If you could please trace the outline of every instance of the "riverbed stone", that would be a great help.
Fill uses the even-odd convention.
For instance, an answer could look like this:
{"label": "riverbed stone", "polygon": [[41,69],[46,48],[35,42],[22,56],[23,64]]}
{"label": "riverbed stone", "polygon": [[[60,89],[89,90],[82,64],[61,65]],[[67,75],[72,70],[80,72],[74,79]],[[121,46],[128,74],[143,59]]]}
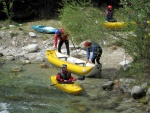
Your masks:
{"label": "riverbed stone", "polygon": [[146,92],[139,86],[135,86],[132,88],[131,95],[134,99],[139,99],[143,97],[144,96],[146,96]]}
{"label": "riverbed stone", "polygon": [[29,45],[22,48],[22,49],[27,51],[29,53],[36,52],[39,48],[38,44],[29,44]]}
{"label": "riverbed stone", "polygon": [[105,83],[102,85],[102,88],[105,90],[112,90],[113,88],[114,82],[113,81],[109,81]]}

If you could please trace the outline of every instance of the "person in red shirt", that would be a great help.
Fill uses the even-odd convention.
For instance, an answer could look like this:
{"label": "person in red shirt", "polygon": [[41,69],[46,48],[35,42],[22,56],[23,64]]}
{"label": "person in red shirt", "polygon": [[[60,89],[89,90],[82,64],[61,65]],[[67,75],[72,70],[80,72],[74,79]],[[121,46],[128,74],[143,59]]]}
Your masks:
{"label": "person in red shirt", "polygon": [[69,43],[68,36],[70,35],[68,33],[64,33],[64,29],[62,28],[63,29],[58,29],[55,31],[54,38],[54,48],[57,49],[57,43],[59,39],[58,48],[58,52],[62,53],[61,52],[61,48],[63,44],[64,43],[65,43],[67,51],[67,53],[70,57]]}
{"label": "person in red shirt", "polygon": [[67,65],[65,64],[63,64],[60,72],[57,73],[56,77],[57,81],[61,83],[62,82],[63,83],[64,82],[68,82],[69,83],[73,81],[76,81],[76,77],[75,79],[72,75],[71,77],[71,73],[67,70]]}

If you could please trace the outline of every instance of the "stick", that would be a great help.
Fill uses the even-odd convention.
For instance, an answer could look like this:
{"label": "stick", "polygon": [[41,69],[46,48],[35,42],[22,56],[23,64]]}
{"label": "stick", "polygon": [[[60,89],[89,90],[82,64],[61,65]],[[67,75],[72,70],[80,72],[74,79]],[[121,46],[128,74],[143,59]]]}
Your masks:
{"label": "stick", "polygon": [[78,53],[76,49],[75,45],[72,40],[73,39],[70,39],[76,51],[76,52],[78,56]]}

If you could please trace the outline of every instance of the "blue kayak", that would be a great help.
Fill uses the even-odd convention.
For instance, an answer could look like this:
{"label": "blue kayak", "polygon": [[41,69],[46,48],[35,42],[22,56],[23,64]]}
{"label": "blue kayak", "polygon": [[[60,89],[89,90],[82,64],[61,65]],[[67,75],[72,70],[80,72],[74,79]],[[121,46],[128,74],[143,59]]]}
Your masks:
{"label": "blue kayak", "polygon": [[46,26],[40,25],[35,25],[37,26],[34,25],[32,26],[31,27],[31,28],[41,33],[54,34],[57,29],[53,27]]}

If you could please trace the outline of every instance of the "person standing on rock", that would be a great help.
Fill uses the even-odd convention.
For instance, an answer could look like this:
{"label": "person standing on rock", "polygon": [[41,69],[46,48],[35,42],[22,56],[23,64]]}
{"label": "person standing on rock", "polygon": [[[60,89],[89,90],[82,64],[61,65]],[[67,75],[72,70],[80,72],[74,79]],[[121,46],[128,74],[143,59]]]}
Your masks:
{"label": "person standing on rock", "polygon": [[58,48],[58,52],[62,53],[61,52],[61,48],[63,44],[64,43],[65,43],[67,51],[67,53],[70,57],[69,43],[68,36],[70,35],[67,33],[65,33],[63,28],[59,29],[58,28],[55,32],[54,37],[54,48],[57,49],[57,43],[59,39]]}
{"label": "person standing on rock", "polygon": [[[100,58],[102,54],[102,50],[101,46],[97,43],[93,43],[89,41],[87,41],[84,43],[84,47],[86,47],[87,57],[86,63],[91,62],[95,64],[95,59],[97,63],[99,66],[100,62]],[[90,61],[90,54],[92,51],[92,56]]]}

